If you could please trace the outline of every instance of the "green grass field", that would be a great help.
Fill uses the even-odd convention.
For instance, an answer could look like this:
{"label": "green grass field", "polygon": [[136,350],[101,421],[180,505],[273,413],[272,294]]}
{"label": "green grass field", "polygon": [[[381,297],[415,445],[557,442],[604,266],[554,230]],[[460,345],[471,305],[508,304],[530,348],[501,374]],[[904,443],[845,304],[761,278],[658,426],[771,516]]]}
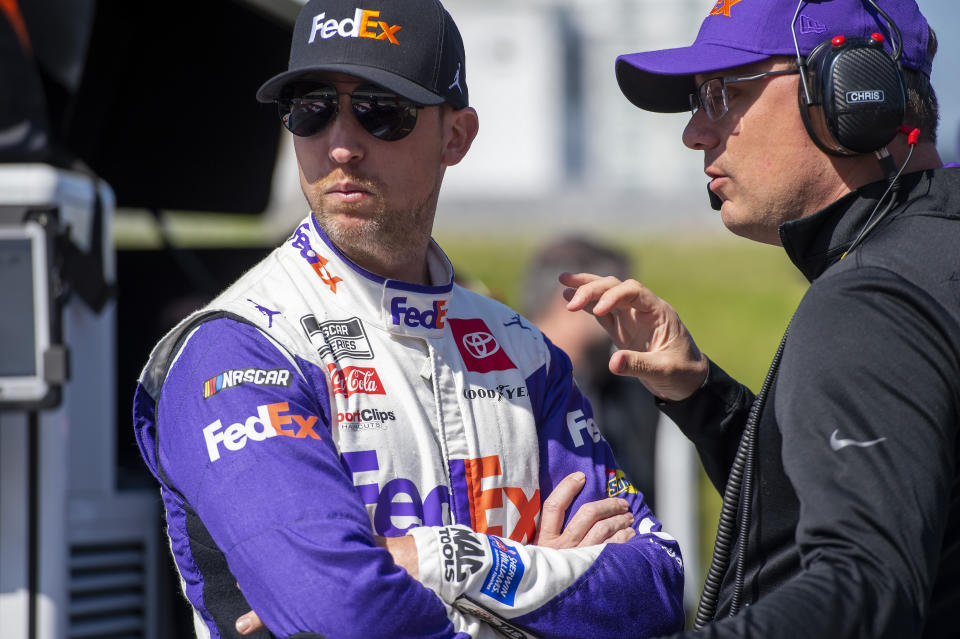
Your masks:
{"label": "green grass field", "polygon": [[[633,255],[636,278],[675,307],[703,352],[737,379],[757,391],[792,313],[807,287],[806,281],[789,261],[781,248],[762,245],[729,235],[689,238],[669,237],[635,239],[623,236],[602,238]],[[437,239],[457,268],[486,285],[496,296],[512,306],[517,306],[520,277],[537,246],[536,242],[521,238],[482,237],[440,233]],[[704,563],[702,575],[709,564],[719,511],[720,498],[704,475],[701,481],[700,518],[701,524],[700,555]]]}

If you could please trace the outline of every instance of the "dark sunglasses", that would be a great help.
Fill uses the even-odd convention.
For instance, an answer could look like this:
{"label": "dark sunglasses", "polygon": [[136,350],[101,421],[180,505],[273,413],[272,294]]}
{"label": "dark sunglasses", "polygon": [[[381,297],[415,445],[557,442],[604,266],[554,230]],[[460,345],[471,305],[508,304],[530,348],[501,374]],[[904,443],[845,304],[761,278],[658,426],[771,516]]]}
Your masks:
{"label": "dark sunglasses", "polygon": [[[359,86],[349,94],[351,111],[364,129],[379,140],[394,141],[404,138],[413,130],[417,120],[418,111],[422,106],[374,84],[365,84]],[[335,119],[338,113],[340,93],[331,85],[313,85],[293,87],[277,100],[278,110],[283,125],[295,135],[302,137],[314,136]]]}

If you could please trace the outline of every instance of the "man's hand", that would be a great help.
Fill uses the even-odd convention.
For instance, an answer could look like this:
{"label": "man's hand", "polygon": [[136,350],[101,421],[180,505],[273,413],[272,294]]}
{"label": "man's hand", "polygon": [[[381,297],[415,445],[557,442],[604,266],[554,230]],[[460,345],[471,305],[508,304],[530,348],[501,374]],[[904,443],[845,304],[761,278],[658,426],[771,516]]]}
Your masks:
{"label": "man's hand", "polygon": [[620,350],[611,356],[609,366],[612,373],[636,377],[656,396],[666,400],[676,401],[689,397],[701,386],[708,374],[708,363],[674,309],[635,280],[621,281],[614,277],[604,277],[583,273],[578,274],[564,273],[559,278],[561,283],[569,287],[564,293],[570,311],[584,310],[593,314]]}
{"label": "man's hand", "polygon": [[377,545],[389,551],[393,558],[396,565],[405,569],[414,579],[418,579],[419,575],[418,552],[414,538],[409,536],[391,537],[385,537],[375,536],[375,541]]}
{"label": "man's hand", "polygon": [[237,632],[241,635],[246,635],[251,634],[265,627],[257,614],[252,610],[238,618],[235,624]]}
{"label": "man's hand", "polygon": [[562,529],[565,514],[585,484],[586,476],[581,472],[575,472],[561,480],[543,503],[539,529],[532,543],[536,545],[554,548],[570,548],[588,546],[603,543],[622,543],[637,535],[632,527],[634,519],[625,500],[617,498],[607,498],[582,505],[570,520],[566,529]]}

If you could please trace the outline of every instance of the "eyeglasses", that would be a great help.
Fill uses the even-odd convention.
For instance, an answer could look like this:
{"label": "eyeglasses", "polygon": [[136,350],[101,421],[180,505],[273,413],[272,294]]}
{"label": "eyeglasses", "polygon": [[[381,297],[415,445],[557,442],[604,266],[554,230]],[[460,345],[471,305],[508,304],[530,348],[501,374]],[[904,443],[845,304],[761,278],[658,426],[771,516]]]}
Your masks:
{"label": "eyeglasses", "polygon": [[[351,110],[361,126],[376,138],[387,141],[397,141],[411,133],[415,126],[419,109],[424,106],[401,97],[395,93],[373,84],[365,84],[357,87],[349,94]],[[331,85],[312,85],[305,87],[293,87],[277,100],[278,112],[283,125],[296,136],[308,137],[318,133],[334,120],[339,111],[339,99],[340,93]]]}
{"label": "eyeglasses", "polygon": [[702,107],[711,121],[719,121],[728,111],[729,106],[726,85],[730,83],[751,81],[773,76],[799,73],[799,69],[793,68],[752,74],[711,78],[700,84],[697,92],[689,94],[689,98],[691,113],[695,115]]}

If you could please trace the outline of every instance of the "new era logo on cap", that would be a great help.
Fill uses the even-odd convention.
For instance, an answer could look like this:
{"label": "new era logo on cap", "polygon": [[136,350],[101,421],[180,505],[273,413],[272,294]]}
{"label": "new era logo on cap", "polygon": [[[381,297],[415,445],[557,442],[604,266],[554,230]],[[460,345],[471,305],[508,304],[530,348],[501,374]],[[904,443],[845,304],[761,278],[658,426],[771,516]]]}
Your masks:
{"label": "new era logo on cap", "polygon": [[322,12],[313,16],[308,44],[313,44],[318,36],[322,39],[327,39],[337,36],[345,38],[350,37],[368,38],[387,41],[396,45],[400,44],[395,34],[402,29],[402,25],[392,25],[378,19],[381,12],[377,10],[364,9],[356,8],[352,18],[347,17],[340,20],[333,18],[326,19],[326,13]]}
{"label": "new era logo on cap", "polygon": [[827,27],[823,24],[805,15],[801,14],[799,17],[799,24],[798,28],[800,33],[805,34],[822,34],[827,31]]}

